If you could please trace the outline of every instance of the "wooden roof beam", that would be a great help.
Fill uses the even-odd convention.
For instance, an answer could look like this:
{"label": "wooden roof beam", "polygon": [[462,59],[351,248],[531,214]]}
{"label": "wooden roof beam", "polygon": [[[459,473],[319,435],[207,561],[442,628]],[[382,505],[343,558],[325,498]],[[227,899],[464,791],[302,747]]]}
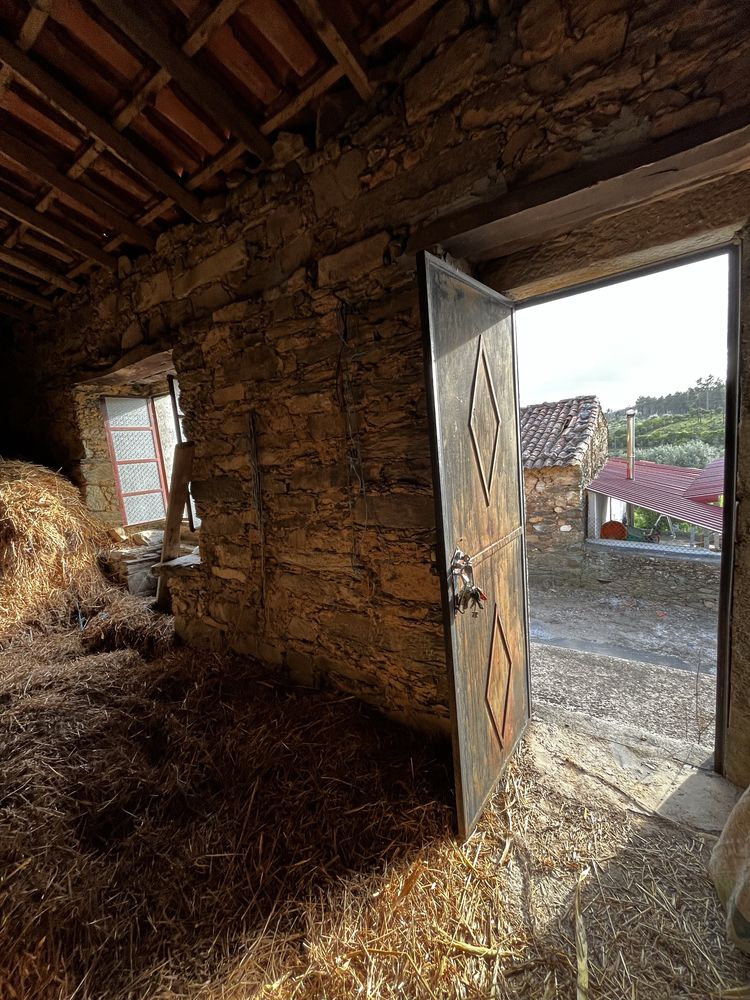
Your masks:
{"label": "wooden roof beam", "polygon": [[0,145],[0,152],[35,175],[56,190],[90,210],[139,245],[151,250],[155,245],[155,240],[146,230],[135,224],[119,211],[94,192],[57,170],[54,166],[43,154],[5,132]]}
{"label": "wooden roof beam", "polygon": [[211,116],[216,122],[242,140],[248,148],[264,162],[271,160],[273,155],[271,145],[240,106],[216,80],[194,63],[179,49],[171,44],[163,28],[151,20],[142,6],[140,10],[135,9],[125,0],[92,0],[95,6],[134,43],[169,74],[195,103]]}
{"label": "wooden roof beam", "polygon": [[28,323],[33,321],[31,314],[6,301],[0,300],[0,313],[16,320]]}
{"label": "wooden roof beam", "polygon": [[325,0],[296,0],[298,7],[354,86],[361,98],[368,100],[375,90],[368,78],[365,66],[365,59],[357,43],[324,5]]}
{"label": "wooden roof beam", "polygon": [[4,193],[0,193],[0,211],[4,212],[19,221],[61,243],[68,248],[94,260],[109,269],[114,270],[116,262],[115,258],[101,249],[98,245]]}
{"label": "wooden roof beam", "polygon": [[52,306],[50,302],[39,295],[32,292],[27,289],[17,285],[12,282],[0,279],[0,293],[11,296],[22,301],[29,303],[45,310],[51,310]]}
{"label": "wooden roof beam", "polygon": [[105,120],[61,84],[36,62],[7,40],[0,37],[0,60],[42,96],[73,120],[77,122],[91,135],[98,139],[119,158],[151,183],[156,189],[169,197],[195,219],[202,220],[202,214],[199,200],[183,188],[174,176],[163,169]]}
{"label": "wooden roof beam", "polygon": [[70,292],[76,292],[81,287],[65,276],[50,269],[23,254],[0,246],[0,262],[1,262],[39,278],[54,286]]}
{"label": "wooden roof beam", "polygon": [[[337,83],[346,74],[341,66],[337,64],[327,70],[282,108],[264,121],[260,129],[263,135],[268,136],[293,118],[306,106]],[[362,50],[368,55],[372,54],[436,5],[439,0],[415,0],[366,39],[362,45]],[[217,173],[227,168],[243,154],[245,147],[241,140],[236,140],[191,176],[185,184],[190,191],[198,187]],[[173,201],[168,197],[147,210],[139,220],[144,224],[153,221],[172,207]],[[88,263],[82,262],[74,266],[68,273],[69,278],[87,271]],[[113,250],[122,242],[116,237],[106,245],[106,249]],[[134,106],[132,101],[121,114]],[[188,52],[187,41],[182,50]],[[152,80],[157,80],[162,69]],[[164,74],[165,83],[169,78]]]}
{"label": "wooden roof beam", "polygon": [[[247,0],[220,0],[214,8],[195,18],[191,29],[182,47],[182,51],[191,58],[210,38]],[[134,95],[131,99],[118,113],[111,123],[117,131],[123,131],[159,91],[169,83],[170,76],[163,68],[159,68]],[[106,147],[97,140],[83,150],[66,172],[66,176],[74,180],[82,176],[102,154]],[[46,212],[57,196],[53,190],[45,194],[35,206],[38,211]],[[171,207],[174,203],[172,198],[161,199],[161,205]],[[79,286],[70,281],[68,290],[75,291]],[[3,72],[11,72],[5,66],[0,72],[0,85]],[[113,245],[118,247],[123,241],[119,238]],[[200,185],[187,185],[189,191]],[[22,227],[11,238],[16,238]],[[49,0],[36,0],[45,4]]]}

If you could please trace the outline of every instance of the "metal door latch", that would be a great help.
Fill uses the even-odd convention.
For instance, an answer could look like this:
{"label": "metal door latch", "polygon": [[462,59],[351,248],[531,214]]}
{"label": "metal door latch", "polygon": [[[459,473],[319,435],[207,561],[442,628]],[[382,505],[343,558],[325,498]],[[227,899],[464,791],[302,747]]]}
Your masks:
{"label": "metal door latch", "polygon": [[455,549],[451,563],[451,572],[453,581],[454,597],[454,608],[456,612],[463,614],[470,607],[472,618],[478,618],[478,611],[484,609],[484,603],[488,598],[476,584],[474,578],[474,570],[469,555],[457,548]]}

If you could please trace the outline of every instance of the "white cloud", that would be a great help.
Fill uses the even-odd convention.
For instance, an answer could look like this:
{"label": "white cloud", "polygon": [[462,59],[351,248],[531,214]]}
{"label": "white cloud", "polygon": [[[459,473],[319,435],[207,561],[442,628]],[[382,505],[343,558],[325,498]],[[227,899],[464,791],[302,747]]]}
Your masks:
{"label": "white cloud", "polygon": [[638,395],[660,395],[689,387],[700,377],[710,374],[725,378],[727,360],[728,254],[721,255],[516,310],[521,405],[587,394],[598,395],[604,407],[618,409],[633,403]]}

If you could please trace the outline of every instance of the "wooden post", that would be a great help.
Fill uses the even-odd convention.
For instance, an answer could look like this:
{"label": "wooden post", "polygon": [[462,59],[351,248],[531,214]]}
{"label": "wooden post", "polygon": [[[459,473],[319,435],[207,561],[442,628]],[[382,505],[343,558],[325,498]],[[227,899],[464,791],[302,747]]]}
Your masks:
{"label": "wooden post", "polygon": [[[188,487],[191,479],[194,448],[193,442],[177,443],[175,448],[161,558],[162,564],[178,557],[180,553],[180,531],[185,507],[188,501]],[[159,577],[157,586],[156,607],[162,611],[169,611],[171,607],[171,594],[163,572]]]}

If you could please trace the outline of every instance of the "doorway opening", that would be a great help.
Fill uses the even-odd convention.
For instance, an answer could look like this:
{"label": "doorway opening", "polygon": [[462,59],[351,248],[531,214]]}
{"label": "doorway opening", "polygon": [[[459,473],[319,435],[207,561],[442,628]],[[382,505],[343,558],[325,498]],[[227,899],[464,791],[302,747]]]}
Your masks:
{"label": "doorway opening", "polygon": [[666,753],[699,765],[721,768],[728,661],[727,633],[733,530],[728,511],[733,510],[736,422],[736,326],[730,314],[738,261],[734,250],[725,249],[525,303],[516,309],[529,587],[531,677],[535,712],[585,728],[606,722],[628,737],[662,741]]}

